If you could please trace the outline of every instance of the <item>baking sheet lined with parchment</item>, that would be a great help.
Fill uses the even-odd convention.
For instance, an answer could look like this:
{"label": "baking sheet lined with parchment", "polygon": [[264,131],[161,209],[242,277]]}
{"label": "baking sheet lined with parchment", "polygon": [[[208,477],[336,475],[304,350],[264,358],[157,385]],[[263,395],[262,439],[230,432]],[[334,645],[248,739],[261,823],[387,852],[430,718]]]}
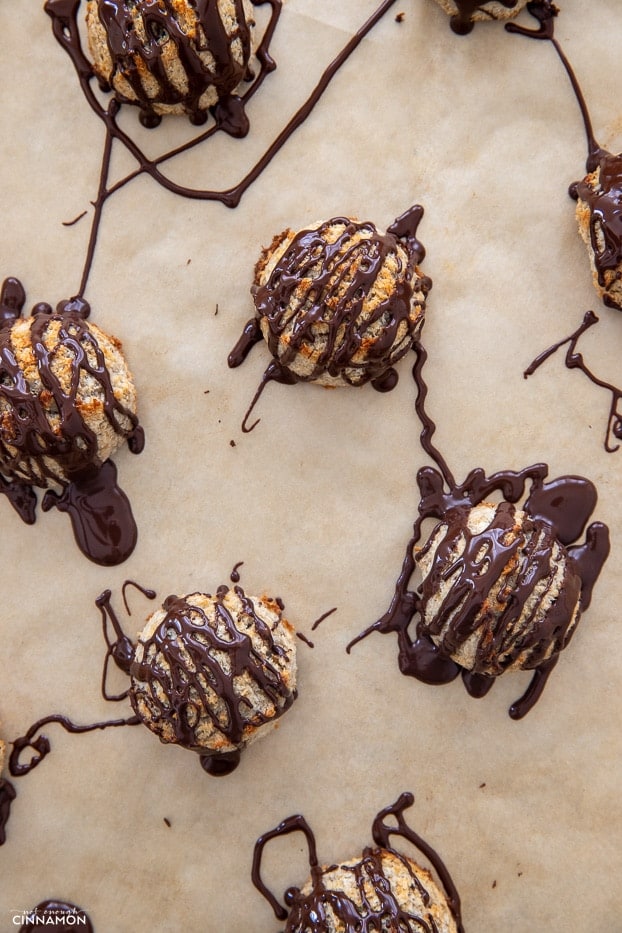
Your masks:
{"label": "baking sheet lined with parchment", "polygon": [[[551,44],[509,35],[500,24],[482,24],[468,37],[455,36],[434,0],[405,0],[391,8],[342,67],[311,114],[233,211],[219,204],[180,198],[143,176],[120,188],[105,204],[87,293],[93,321],[120,339],[136,381],[147,446],[137,458],[122,448],[114,458],[139,526],[138,546],[126,564],[108,569],[90,564],[75,547],[67,516],[52,509],[29,527],[2,501],[3,567],[0,668],[0,734],[9,743],[40,717],[59,712],[82,724],[130,714],[129,703],[106,704],[98,690],[105,650],[95,598],[107,587],[133,639],[153,606],[134,589],[127,618],[120,589],[127,578],[167,594],[217,590],[237,563],[245,591],[281,597],[289,619],[315,646],[299,643],[299,697],[273,734],[247,749],[236,772],[223,779],[209,778],[191,753],[162,745],[144,728],[123,728],[74,736],[50,726],[51,754],[30,776],[14,779],[17,792],[0,857],[0,930],[14,929],[13,916],[48,898],[70,900],[87,910],[96,931],[276,931],[282,927],[250,881],[255,838],[292,813],[303,813],[316,833],[321,860],[350,858],[371,842],[372,817],[407,789],[416,795],[409,822],[442,855],[460,891],[467,932],[611,933],[620,926],[620,628],[618,624],[622,454],[603,450],[609,396],[555,356],[527,382],[522,372],[535,355],[576,328],[589,307],[601,318],[580,347],[601,378],[618,383],[622,317],[598,303],[567,187],[584,174],[586,142],[576,100]],[[384,227],[416,201],[426,209],[418,234],[427,250],[422,269],[433,280],[424,332],[429,411],[439,427],[435,439],[458,479],[478,465],[490,473],[547,461],[551,475],[584,474],[599,488],[595,516],[611,528],[612,549],[587,612],[534,709],[518,723],[506,711],[528,684],[529,674],[506,674],[483,700],[471,700],[459,682],[435,689],[399,675],[395,638],[373,635],[346,654],[346,644],[387,609],[418,506],[415,472],[423,463],[409,355],[399,365],[395,391],[270,385],[259,402],[257,429],[244,435],[240,424],[269,359],[263,344],[236,370],[226,360],[253,308],[249,288],[259,251],[280,230],[346,214]],[[79,287],[98,182],[105,128],[86,104],[68,57],[55,41],[41,3],[0,3],[0,274],[18,276],[27,291],[27,306],[69,298]],[[247,108],[252,130],[244,141],[218,134],[176,162],[170,173],[191,187],[229,187],[245,175],[315,86],[323,70],[377,6],[375,0],[286,0],[271,49],[278,64]],[[578,75],[602,146],[622,149],[620,98],[622,27],[616,0],[562,0],[555,32]],[[277,894],[308,875],[304,840],[292,836],[272,848],[265,875]],[[150,152],[167,151],[188,128],[173,119],[148,132],[128,107],[121,123]],[[128,153],[115,146],[111,175],[123,178],[136,167]],[[337,606],[314,632],[313,622]]]}

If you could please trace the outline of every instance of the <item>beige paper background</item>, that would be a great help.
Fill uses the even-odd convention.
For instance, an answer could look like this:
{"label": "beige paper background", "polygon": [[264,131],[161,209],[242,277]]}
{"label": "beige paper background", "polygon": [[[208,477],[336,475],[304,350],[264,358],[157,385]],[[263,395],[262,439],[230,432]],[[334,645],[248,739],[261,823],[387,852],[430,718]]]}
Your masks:
{"label": "beige paper background", "polygon": [[[521,372],[537,352],[574,330],[590,306],[602,319],[581,344],[587,360],[602,377],[620,382],[621,315],[598,305],[566,187],[582,174],[586,150],[578,109],[552,45],[507,35],[499,24],[482,25],[466,38],[454,36],[440,7],[431,0],[402,0],[386,15],[339,73],[316,109],[236,209],[174,197],[145,177],[120,190],[106,205],[87,295],[95,323],[121,338],[137,382],[147,445],[139,458],[122,449],[115,459],[139,525],[139,546],[126,564],[109,570],[89,564],[75,548],[68,519],[59,513],[40,514],[34,529],[24,526],[7,502],[0,502],[3,554],[0,624],[0,729],[8,742],[41,716],[60,711],[83,723],[129,714],[129,704],[107,705],[98,694],[104,650],[95,598],[107,586],[132,638],[152,605],[131,592],[132,618],[124,616],[119,588],[128,577],[155,588],[160,596],[218,587],[239,560],[245,591],[281,596],[291,621],[316,644],[299,650],[299,699],[275,733],[247,751],[237,772],[222,781],[207,777],[191,754],[161,745],[142,727],[71,736],[51,727],[52,754],[32,775],[14,781],[18,792],[0,859],[0,930],[13,930],[12,915],[50,897],[71,900],[87,909],[97,932],[271,933],[282,928],[249,880],[254,839],[292,813],[302,811],[316,832],[320,856],[328,862],[352,856],[371,841],[371,818],[407,788],[417,797],[408,822],[442,854],[461,892],[467,933],[611,933],[622,928],[620,833],[620,477],[622,452],[606,454],[601,443],[610,399],[556,357],[526,383]],[[238,371],[226,368],[226,356],[252,312],[249,288],[258,251],[279,230],[346,213],[385,226],[415,200],[426,207],[419,233],[428,251],[423,270],[434,279],[425,331],[430,412],[438,424],[437,442],[458,478],[477,465],[490,472],[546,460],[552,476],[577,472],[595,480],[600,494],[596,517],[611,525],[612,550],[589,611],[535,709],[520,723],[510,721],[506,709],[528,683],[528,675],[507,675],[479,702],[468,697],[459,682],[434,690],[398,674],[395,638],[371,636],[347,656],[345,644],[387,608],[416,512],[415,472],[422,463],[408,357],[394,393],[270,385],[259,406],[260,427],[244,436],[239,424],[269,358],[261,345]],[[55,41],[41,3],[0,0],[0,275],[18,275],[27,290],[27,305],[66,298],[78,289],[91,220],[63,227],[95,198],[104,132],[82,97],[70,60]],[[251,135],[243,142],[216,137],[181,161],[175,176],[196,187],[230,186],[244,174],[304,99],[323,69],[377,5],[375,0],[286,0],[272,50],[279,65],[250,105]],[[582,82],[601,144],[617,152],[622,146],[619,0],[561,0],[556,33]],[[271,847],[265,870],[277,895],[308,875],[303,840],[296,837]],[[129,110],[123,121],[147,147],[165,151],[183,128],[173,120],[148,134]],[[115,168],[123,176],[134,164],[117,146]],[[334,606],[339,610],[311,634],[312,621]]]}

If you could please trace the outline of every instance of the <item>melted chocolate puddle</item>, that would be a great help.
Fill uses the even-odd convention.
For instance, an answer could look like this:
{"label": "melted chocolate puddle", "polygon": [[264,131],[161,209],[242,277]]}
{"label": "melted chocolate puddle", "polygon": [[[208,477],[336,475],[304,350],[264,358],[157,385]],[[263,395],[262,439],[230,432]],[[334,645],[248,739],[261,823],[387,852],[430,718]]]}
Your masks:
{"label": "melted chocolate puddle", "polygon": [[[48,488],[40,505],[44,512],[54,507],[69,514],[77,544],[86,557],[96,563],[109,566],[123,562],[133,552],[137,538],[137,530],[128,498],[116,483],[117,471],[111,460],[97,463],[97,437],[82,415],[79,400],[79,385],[82,375],[96,381],[102,396],[103,409],[108,425],[120,436],[126,436],[130,450],[138,454],[144,447],[144,434],[135,416],[117,400],[103,354],[94,334],[84,323],[90,312],[89,304],[79,297],[59,303],[55,313],[48,304],[40,303],[33,308],[30,336],[34,361],[45,392],[53,401],[47,405],[34,395],[14,354],[11,337],[11,327],[20,317],[25,301],[24,288],[16,278],[5,279],[0,292],[0,396],[10,426],[0,432],[0,489],[26,524],[35,523],[37,500],[34,487],[45,488],[49,483],[62,487],[60,494]],[[69,388],[65,391],[53,368],[56,353],[65,351],[71,362]],[[59,324],[57,346],[51,352],[46,348],[45,339],[48,328]],[[57,429],[52,428],[55,411],[59,422]],[[95,358],[89,362],[87,347]],[[129,435],[124,423],[132,425]]]}
{"label": "melted chocolate puddle", "polygon": [[[460,675],[470,696],[483,697],[495,683],[492,675],[465,670],[451,658],[451,653],[470,636],[472,623],[492,582],[512,556],[517,543],[507,544],[504,535],[507,509],[500,505],[495,523],[486,533],[488,569],[481,570],[480,544],[470,551],[468,540],[460,562],[463,582],[451,599],[458,608],[440,645],[432,640],[433,628],[423,624],[423,610],[429,597],[425,587],[409,588],[415,567],[414,549],[421,539],[423,520],[433,518],[448,523],[447,539],[465,533],[464,518],[467,510],[487,499],[493,492],[500,492],[506,503],[516,503],[524,497],[522,508],[533,522],[538,522],[546,543],[556,539],[567,548],[572,575],[566,585],[573,588],[572,577],[580,582],[579,608],[585,612],[590,602],[592,589],[609,552],[609,536],[607,526],[597,521],[587,526],[585,543],[576,544],[596,506],[597,494],[592,482],[580,476],[565,476],[545,482],[549,468],[541,462],[519,471],[503,470],[488,477],[480,467],[471,471],[463,482],[458,484],[432,440],[436,427],[424,408],[428,390],[421,371],[428,356],[420,342],[414,348],[417,358],[412,372],[417,387],[416,410],[422,425],[421,445],[438,467],[422,467],[416,476],[420,494],[419,513],[407,548],[390,607],[384,615],[349,643],[347,651],[372,632],[397,633],[400,672],[429,684],[447,684]],[[520,650],[530,650],[533,675],[527,691],[510,707],[509,714],[515,720],[526,715],[539,698],[558,659],[559,650],[547,657],[551,645],[565,647],[573,632],[564,632],[570,621],[560,596],[546,621],[523,633]],[[518,618],[537,582],[547,577],[550,551],[541,545],[529,554],[529,572],[524,581],[516,582],[503,616],[510,620]],[[408,629],[415,620],[417,636],[413,642]],[[505,626],[500,623],[495,638],[503,638]],[[477,648],[476,661],[483,661],[482,646]]]}
{"label": "melted chocolate puddle", "polygon": [[[539,0],[528,4],[528,10],[539,22],[538,29],[530,29],[511,23],[504,27],[511,33],[551,42],[567,74],[580,109],[587,141],[586,171],[590,173],[600,169],[599,188],[595,190],[583,179],[570,185],[569,194],[575,200],[580,199],[587,204],[590,212],[590,236],[596,272],[600,286],[606,287],[606,272],[613,272],[618,279],[622,259],[622,154],[613,154],[602,148],[595,138],[588,108],[576,75],[554,34],[554,21],[559,12],[551,0]],[[538,355],[526,369],[524,375],[528,377],[564,344],[569,344],[564,363],[568,369],[578,368],[596,385],[607,390],[611,397],[604,447],[607,452],[615,452],[621,445],[610,442],[612,437],[618,440],[622,438],[622,416],[618,410],[622,389],[600,378],[586,365],[577,349],[578,340],[585,331],[598,322],[598,317],[591,311],[587,311],[578,329]],[[606,306],[622,310],[606,293],[602,300]]]}
{"label": "melted chocolate puddle", "polygon": [[[252,869],[252,879],[255,886],[271,906],[278,920],[288,921],[288,929],[305,930],[327,930],[326,905],[340,922],[345,933],[370,933],[382,929],[417,930],[423,933],[433,933],[438,929],[432,916],[413,916],[393,895],[391,881],[385,875],[382,862],[383,851],[388,852],[398,859],[413,886],[418,889],[425,905],[429,896],[404,856],[390,845],[391,836],[400,836],[421,852],[434,868],[445,892],[450,910],[456,922],[458,933],[464,933],[459,895],[450,874],[438,853],[409,827],[404,817],[404,810],[414,803],[413,795],[407,792],[400,795],[396,802],[378,813],[372,824],[372,835],[377,847],[365,847],[359,863],[351,869],[357,882],[356,886],[361,893],[371,886],[375,897],[362,893],[365,909],[365,916],[344,891],[327,889],[317,854],[316,839],[309,825],[302,815],[291,816],[260,837],[255,845]],[[298,831],[304,835],[307,845],[312,891],[304,896],[298,887],[288,887],[284,897],[287,908],[280,903],[264,882],[262,876],[262,861],[265,847],[272,840]],[[386,823],[387,816],[396,819],[397,827]]]}

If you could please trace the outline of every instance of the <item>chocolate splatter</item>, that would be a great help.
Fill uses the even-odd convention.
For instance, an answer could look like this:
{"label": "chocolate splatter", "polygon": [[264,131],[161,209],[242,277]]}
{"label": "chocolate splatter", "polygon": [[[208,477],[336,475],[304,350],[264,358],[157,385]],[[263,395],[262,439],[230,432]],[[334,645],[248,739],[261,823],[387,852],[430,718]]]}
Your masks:
{"label": "chocolate splatter", "polygon": [[619,407],[622,399],[622,390],[611,383],[601,379],[587,366],[582,355],[576,348],[581,335],[600,320],[592,310],[585,312],[581,325],[572,334],[556,343],[538,355],[524,371],[524,377],[528,378],[551,356],[564,345],[569,344],[565,356],[565,364],[568,369],[579,369],[593,384],[605,389],[609,392],[611,399],[606,430],[603,443],[606,452],[616,452],[621,444],[613,442],[612,437],[617,441],[622,440],[622,412]]}
{"label": "chocolate splatter", "polygon": [[[39,765],[52,749],[49,740],[45,734],[37,735],[46,725],[58,724],[67,732],[73,734],[80,734],[97,730],[128,725],[136,725],[140,723],[140,719],[135,716],[125,719],[109,720],[86,725],[76,724],[62,714],[53,714],[37,720],[29,729],[25,735],[17,739],[12,743],[13,747],[9,759],[9,770],[12,776],[19,777],[26,775]],[[20,761],[21,755],[29,749],[33,754],[28,762]]]}

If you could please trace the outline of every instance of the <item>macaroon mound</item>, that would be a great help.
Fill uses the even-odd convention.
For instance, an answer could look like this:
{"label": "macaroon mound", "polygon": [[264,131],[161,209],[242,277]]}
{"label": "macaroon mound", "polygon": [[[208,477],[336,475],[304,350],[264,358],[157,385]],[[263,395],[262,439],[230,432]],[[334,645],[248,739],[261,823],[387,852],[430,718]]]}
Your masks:
{"label": "macaroon mound", "polygon": [[570,640],[580,617],[581,578],[567,550],[557,539],[551,525],[504,501],[498,504],[482,503],[472,508],[455,507],[436,527],[427,542],[414,556],[423,576],[420,602],[421,632],[429,636],[441,653],[468,671],[494,678],[507,670],[535,669],[563,650]]}
{"label": "macaroon mound", "polygon": [[517,15],[526,5],[529,0],[436,0],[439,4],[451,18],[450,24],[453,31],[463,35],[471,32],[475,23],[494,20],[507,20]]}
{"label": "macaroon mound", "polygon": [[392,850],[374,847],[365,849],[362,855],[335,866],[322,866],[297,894],[284,933],[367,933],[417,933],[424,930],[439,933],[456,933],[458,926],[444,894],[429,871],[423,868],[411,859]]}
{"label": "macaroon mound", "polygon": [[296,648],[293,628],[283,617],[281,601],[247,596],[240,586],[221,586],[214,595],[197,593],[182,597],[172,596],[149,619],[140,635],[130,670],[131,679],[130,698],[133,708],[144,724],[165,743],[172,743],[199,753],[204,769],[213,774],[229,773],[239,762],[241,750],[267,731],[292,704],[296,696]]}
{"label": "macaroon mound", "polygon": [[242,81],[250,75],[249,66],[253,50],[253,14],[248,0],[194,0],[122,0],[112,3],[101,0],[88,0],[86,7],[87,36],[94,70],[104,88],[112,90],[119,101],[138,105],[141,110],[141,121],[148,126],[157,125],[164,114],[187,114],[193,123],[204,123],[210,109],[227,103]]}
{"label": "macaroon mound", "polygon": [[296,233],[289,229],[274,238],[257,262],[252,290],[260,329],[274,358],[296,380],[312,381],[325,386],[361,385],[371,380],[377,387],[393,366],[411,347],[423,324],[427,296],[432,284],[421,272],[417,264],[423,258],[424,250],[413,235],[423,209],[409,211],[408,218],[416,218],[416,222],[400,224],[401,217],[386,233],[379,232],[373,223],[344,218],[334,218]]}

